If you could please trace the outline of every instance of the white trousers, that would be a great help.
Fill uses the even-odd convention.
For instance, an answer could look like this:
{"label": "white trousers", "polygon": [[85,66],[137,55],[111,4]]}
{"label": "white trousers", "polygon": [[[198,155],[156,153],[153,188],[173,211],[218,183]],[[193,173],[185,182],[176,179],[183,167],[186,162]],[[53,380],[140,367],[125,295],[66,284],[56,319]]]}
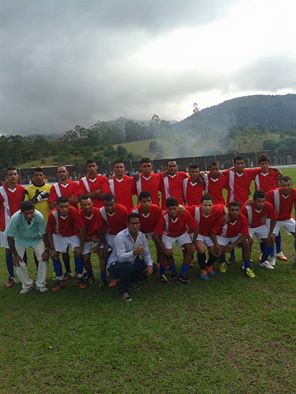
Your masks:
{"label": "white trousers", "polygon": [[[45,249],[44,243],[41,239],[38,244],[32,248],[38,261],[38,268],[36,282],[36,287],[40,288],[45,287],[46,283],[47,267],[47,262],[43,261],[42,257],[42,253],[43,253]],[[21,259],[20,265],[15,268],[16,273],[22,285],[22,289],[26,290],[29,289],[33,286],[33,281],[30,277],[28,271],[27,266],[23,260],[26,249],[25,247],[16,244],[15,247],[18,254]]]}

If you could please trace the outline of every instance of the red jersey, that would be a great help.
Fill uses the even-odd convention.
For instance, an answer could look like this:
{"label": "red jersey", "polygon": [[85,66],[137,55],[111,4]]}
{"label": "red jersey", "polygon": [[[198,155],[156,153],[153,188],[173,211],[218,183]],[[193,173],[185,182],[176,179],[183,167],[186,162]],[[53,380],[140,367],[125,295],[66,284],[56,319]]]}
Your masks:
{"label": "red jersey", "polygon": [[99,210],[99,208],[92,207],[92,212],[90,216],[86,216],[83,210],[81,209],[79,213],[84,224],[85,229],[86,231],[86,237],[92,237],[96,235],[97,235],[98,231],[103,227],[103,224]]}
{"label": "red jersey", "polygon": [[81,228],[84,228],[84,224],[78,210],[71,206],[70,206],[68,214],[64,217],[59,214],[56,208],[50,211],[48,218],[47,226],[46,228],[48,232],[58,234],[64,237],[68,237],[78,235]]}
{"label": "red jersey", "polygon": [[258,172],[258,168],[248,168],[243,170],[240,174],[232,170],[227,170],[223,173],[227,178],[227,187],[228,191],[227,200],[227,205],[232,201],[238,201],[242,204],[245,204],[249,197],[249,191],[251,183],[257,174]]}
{"label": "red jersey", "polygon": [[276,188],[278,189],[271,190],[266,194],[266,198],[273,206],[277,214],[277,220],[289,220],[292,216],[292,214],[293,206],[295,210],[296,208],[296,190],[295,188],[291,189],[289,194],[286,196],[282,193],[281,192],[281,188]]}
{"label": "red jersey", "polygon": [[178,237],[187,232],[193,233],[196,228],[196,223],[192,216],[185,210],[183,213],[179,213],[175,219],[170,218],[166,211],[161,215],[155,228],[154,231],[155,234],[160,235],[165,234],[171,237]]}
{"label": "red jersey", "polygon": [[183,192],[183,181],[186,177],[187,179],[187,174],[185,172],[179,171],[176,174],[172,175],[166,174],[168,175],[162,175],[162,184],[161,188],[162,194],[162,208],[165,209],[166,207],[165,202],[167,198],[171,197],[176,198],[179,204],[183,204],[184,203]]}
{"label": "red jersey", "polygon": [[135,212],[139,214],[141,227],[140,228],[141,232],[145,233],[145,234],[154,232],[154,230],[162,213],[162,212],[159,206],[155,204],[151,204],[148,214],[144,214],[141,206],[139,206],[132,211]]}
{"label": "red jersey", "polygon": [[[61,184],[63,183],[58,182],[52,185],[49,194],[48,203],[51,204],[56,203],[57,199],[62,196],[68,198],[68,199],[72,197],[78,197],[78,183],[74,181],[68,180],[66,184]],[[78,208],[78,207],[77,203],[72,203],[70,204],[76,208]]]}
{"label": "red jersey", "polygon": [[17,184],[15,189],[11,189],[5,184],[0,187],[0,231],[4,231],[7,225],[10,218],[14,213],[20,209],[20,205],[24,198],[25,190],[23,186]]}
{"label": "red jersey", "polygon": [[189,178],[185,178],[183,181],[183,191],[184,201],[186,205],[200,205],[201,203],[201,198],[203,194],[204,190],[204,183],[202,178],[201,177],[196,181],[198,182],[194,182]]}
{"label": "red jersey", "polygon": [[227,177],[222,173],[221,172],[217,178],[212,178],[209,173],[204,173],[203,178],[204,176],[205,188],[205,193],[211,195],[213,198],[213,203],[216,204],[221,204],[219,203],[225,204],[225,200],[223,194],[223,189],[227,187]]}
{"label": "red jersey", "polygon": [[133,178],[130,177],[126,175],[121,179],[117,179],[114,175],[113,177],[109,179],[109,187],[111,192],[115,197],[115,201],[120,204],[124,206],[128,209],[129,213],[132,210],[133,206],[133,202],[132,195],[135,194],[134,183]]}
{"label": "red jersey", "polygon": [[217,224],[213,229],[213,233],[224,237],[231,238],[235,237],[239,235],[243,236],[247,236],[249,235],[248,228],[248,222],[246,218],[243,214],[240,214],[237,219],[233,222],[230,221],[226,222],[225,220],[221,223],[217,223]]}
{"label": "red jersey", "polygon": [[104,225],[107,229],[108,234],[116,235],[127,227],[127,221],[128,211],[126,207],[122,205],[116,203],[115,206],[115,210],[113,214],[108,213],[104,207],[102,207],[99,209],[102,221],[103,221]]}
{"label": "red jersey", "polygon": [[264,207],[260,210],[255,209],[254,202],[252,202],[248,204],[243,207],[242,212],[244,214],[248,221],[249,227],[254,228],[259,227],[266,224],[266,219],[276,220],[277,219],[275,210],[271,203],[267,201],[265,201]]}
{"label": "red jersey", "polygon": [[157,173],[151,173],[149,177],[145,177],[143,174],[139,174],[138,178],[135,183],[135,190],[137,195],[138,195],[143,191],[149,192],[151,195],[152,203],[155,204],[159,205],[159,198],[158,194],[161,188],[161,174]]}
{"label": "red jersey", "polygon": [[[110,193],[110,190],[108,181],[106,177],[101,175],[97,175],[95,179],[91,179],[87,176],[81,178],[79,182],[79,192],[78,190],[79,195],[83,195],[86,194],[91,193],[99,189],[100,189],[100,193]],[[93,207],[102,207],[103,204],[102,199],[98,198],[94,198],[92,199],[93,203]]]}
{"label": "red jersey", "polygon": [[209,236],[212,231],[214,227],[218,223],[222,223],[224,219],[224,208],[223,204],[216,204],[218,205],[213,205],[211,213],[209,215],[205,215],[203,214],[200,206],[196,206],[194,205],[187,208],[192,217],[195,219],[198,225],[198,234],[205,236]]}
{"label": "red jersey", "polygon": [[278,179],[280,174],[278,170],[277,169],[269,168],[269,169],[268,173],[262,173],[259,169],[257,174],[254,179],[255,185],[255,189],[257,190],[261,190],[266,193],[270,190],[278,187]]}

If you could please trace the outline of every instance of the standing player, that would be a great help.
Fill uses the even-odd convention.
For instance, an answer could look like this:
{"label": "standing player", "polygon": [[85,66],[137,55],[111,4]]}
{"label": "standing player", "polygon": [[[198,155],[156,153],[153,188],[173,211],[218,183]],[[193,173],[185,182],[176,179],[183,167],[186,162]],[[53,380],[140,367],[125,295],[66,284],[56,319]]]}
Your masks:
{"label": "standing player", "polygon": [[189,177],[184,179],[183,182],[183,191],[184,201],[185,205],[200,205],[202,195],[203,195],[205,187],[204,181],[200,173],[198,165],[192,164],[189,167]]}
{"label": "standing player", "polygon": [[103,206],[102,199],[104,193],[110,193],[108,181],[106,177],[98,174],[97,170],[97,166],[95,161],[91,159],[86,160],[86,165],[87,175],[81,178],[79,182],[79,195],[87,195],[91,198],[93,202],[93,206],[99,208]]}
{"label": "standing player", "polygon": [[[166,201],[166,205],[167,209],[160,218],[154,230],[153,238],[156,244],[158,245],[170,266],[171,267],[172,279],[177,279],[182,283],[189,283],[188,276],[187,276],[192,256],[192,241],[189,233],[194,233],[195,238],[196,223],[192,216],[186,210],[180,211],[177,199],[173,198],[168,198]],[[183,262],[179,276],[177,274],[173,254],[173,245],[175,241],[182,250],[183,254]]]}
{"label": "standing player", "polygon": [[[284,227],[288,233],[291,233],[294,237],[294,246],[295,254],[294,261],[296,264],[296,236],[295,221],[292,217],[292,211],[296,209],[296,189],[292,187],[292,182],[291,178],[287,176],[283,176],[281,179],[281,185],[280,187],[270,191],[266,194],[266,198],[273,206],[277,214],[277,219],[275,227],[273,231],[276,237],[277,237],[281,228]],[[276,258],[277,257],[281,256],[281,260],[287,261],[287,257],[282,253],[284,252],[280,251],[276,254]]]}
{"label": "standing player", "polygon": [[6,263],[8,275],[8,280],[4,287],[11,288],[15,283],[14,271],[13,266],[12,255],[7,242],[7,238],[4,233],[10,219],[13,214],[20,209],[21,202],[23,201],[24,197],[25,190],[22,186],[18,184],[19,180],[19,176],[16,168],[12,167],[8,167],[6,171],[6,175],[5,182],[0,188],[0,246],[5,248],[5,253]]}
{"label": "standing player", "polygon": [[48,204],[49,193],[51,188],[50,184],[45,182],[45,175],[43,169],[38,167],[33,170],[32,183],[26,187],[25,194],[25,200],[29,200],[32,201],[35,207],[43,216],[47,223],[48,216],[50,209],[49,202]]}
{"label": "standing player", "polygon": [[125,174],[125,167],[122,161],[118,160],[118,161],[113,162],[113,171],[114,175],[109,179],[109,187],[111,192],[114,196],[117,203],[122,205],[126,207],[129,213],[133,209],[133,199],[132,197],[135,192],[134,186],[134,182],[133,178]]}
{"label": "standing player", "polygon": [[140,174],[134,177],[135,183],[135,190],[138,196],[142,191],[149,192],[151,196],[153,204],[159,205],[159,192],[161,188],[161,174],[152,172],[152,164],[151,159],[147,158],[142,158],[140,162]]}
{"label": "standing player", "polygon": [[55,293],[65,287],[66,281],[63,275],[61,263],[58,255],[67,251],[68,246],[70,246],[74,252],[75,267],[77,275],[77,285],[81,290],[87,287],[83,280],[83,265],[82,252],[84,248],[85,236],[85,230],[83,222],[79,213],[74,207],[72,207],[66,197],[59,197],[56,206],[50,213],[48,218],[47,229],[48,242],[50,248],[49,252],[53,262],[54,269],[58,283],[52,289]]}
{"label": "standing player", "polygon": [[273,253],[273,243],[274,239],[273,232],[275,226],[276,220],[276,213],[274,208],[271,203],[266,200],[264,192],[259,190],[254,193],[252,202],[249,202],[243,207],[242,212],[246,217],[248,221],[249,227],[249,235],[251,239],[256,236],[260,243],[260,247],[262,253],[260,261],[260,267],[268,269],[274,269],[275,262],[274,260],[268,261],[268,257],[272,257]]}
{"label": "standing player", "polygon": [[[207,280],[209,276],[215,276],[213,265],[217,259],[221,252],[221,248],[218,244],[216,238],[211,237],[213,227],[217,225],[217,223],[222,223],[224,219],[224,205],[222,204],[213,205],[213,201],[212,196],[203,194],[200,207],[195,205],[188,207],[188,211],[197,223],[197,232],[198,234],[194,242],[197,252],[198,261],[200,266],[200,280]],[[207,247],[209,251],[209,256],[207,260],[206,256],[206,251]]]}
{"label": "standing player", "polygon": [[170,159],[167,163],[167,170],[162,175],[162,184],[161,188],[162,194],[162,207],[165,208],[166,206],[166,200],[171,197],[176,199],[180,205],[184,203],[183,188],[183,182],[186,177],[187,179],[187,174],[182,171],[178,171],[178,167],[176,161]]}
{"label": "standing player", "polygon": [[222,252],[219,258],[221,262],[220,271],[224,273],[227,271],[227,265],[225,256],[225,252],[230,252],[237,247],[242,247],[243,269],[246,275],[251,278],[255,278],[255,274],[250,267],[250,246],[249,239],[248,222],[245,216],[241,214],[239,202],[234,201],[229,204],[227,218],[224,218],[223,222],[215,224],[212,233],[212,237],[215,236],[218,244],[222,248]]}
{"label": "standing player", "polygon": [[210,194],[213,198],[213,203],[216,204],[221,204],[219,203],[225,204],[225,200],[223,194],[223,190],[226,189],[227,185],[227,178],[224,174],[224,173],[219,170],[219,166],[216,162],[212,162],[209,167],[209,171],[204,173],[203,174],[204,181],[205,185],[205,194]]}

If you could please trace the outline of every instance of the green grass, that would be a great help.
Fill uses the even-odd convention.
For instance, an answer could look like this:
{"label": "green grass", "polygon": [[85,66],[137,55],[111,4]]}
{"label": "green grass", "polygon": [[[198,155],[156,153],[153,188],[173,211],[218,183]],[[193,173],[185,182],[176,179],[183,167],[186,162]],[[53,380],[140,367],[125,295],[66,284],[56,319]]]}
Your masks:
{"label": "green grass", "polygon": [[[4,264],[1,264],[0,303],[0,393],[266,393],[296,393],[295,377],[296,369],[295,357],[296,295],[296,270],[293,266],[293,238],[283,233],[283,249],[289,257],[289,263],[278,263],[274,272],[262,270],[258,265],[258,247],[254,249],[254,266],[257,276],[252,281],[243,276],[239,263],[231,267],[226,274],[219,273],[206,283],[197,280],[198,268],[190,270],[191,283],[187,285],[176,283],[159,285],[156,275],[143,284],[141,290],[132,292],[134,300],[131,304],[118,301],[115,289],[99,289],[97,283],[85,290],[78,290],[73,280],[61,293],[31,294],[20,297],[18,285],[8,290],[3,288],[6,275]],[[48,286],[53,287],[51,266],[48,275]],[[30,269],[34,273],[34,265],[30,254]],[[295,178],[296,170],[290,171]],[[5,261],[1,252],[1,262]],[[93,264],[98,265],[95,257]]]}

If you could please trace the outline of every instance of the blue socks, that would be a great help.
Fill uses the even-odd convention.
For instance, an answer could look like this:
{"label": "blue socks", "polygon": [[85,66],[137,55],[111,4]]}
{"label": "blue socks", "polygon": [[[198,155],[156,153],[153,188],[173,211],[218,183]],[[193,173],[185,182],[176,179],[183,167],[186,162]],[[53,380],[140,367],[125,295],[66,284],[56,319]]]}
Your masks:
{"label": "blue socks", "polygon": [[63,275],[62,270],[62,266],[60,260],[54,259],[53,260],[53,265],[56,276],[57,277],[61,277]]}
{"label": "blue socks", "polygon": [[83,273],[83,260],[82,256],[74,256],[75,267],[75,271],[76,271],[78,275],[82,275]]}
{"label": "blue socks", "polygon": [[160,276],[164,275],[165,273],[165,265],[164,264],[160,264],[159,271]]}
{"label": "blue socks", "polygon": [[188,272],[189,265],[186,263],[184,261],[181,267],[181,272],[180,270],[181,275],[186,276]]}
{"label": "blue socks", "polygon": [[267,260],[268,257],[272,255],[273,249],[273,245],[269,246],[264,243],[261,243],[261,247],[262,255],[260,263],[262,263]]}
{"label": "blue socks", "polygon": [[[106,281],[107,278],[106,273],[107,272],[101,271],[100,274],[100,280],[102,281]],[[93,272],[92,275],[93,277]]]}
{"label": "blue socks", "polygon": [[71,272],[70,261],[69,254],[67,253],[65,254],[64,255],[63,253],[62,258],[65,268],[66,272],[70,273]]}
{"label": "blue socks", "polygon": [[276,249],[276,253],[282,252],[281,251],[281,236],[279,232],[279,236],[278,234],[275,238]]}

